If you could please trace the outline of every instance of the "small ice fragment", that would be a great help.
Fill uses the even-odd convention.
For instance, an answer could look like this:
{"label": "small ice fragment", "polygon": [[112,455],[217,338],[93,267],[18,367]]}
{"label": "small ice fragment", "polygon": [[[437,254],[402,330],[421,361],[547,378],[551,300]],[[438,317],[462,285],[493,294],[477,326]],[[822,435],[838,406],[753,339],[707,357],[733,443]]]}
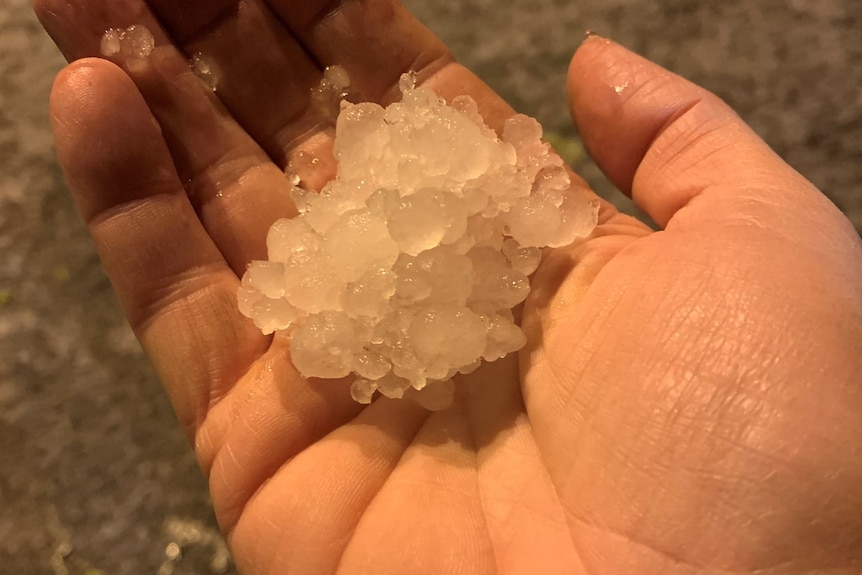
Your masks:
{"label": "small ice fragment", "polygon": [[330,310],[338,310],[341,306],[340,299],[345,283],[336,276],[336,271],[327,257],[320,252],[304,252],[290,259],[286,267],[286,276],[285,297],[290,303],[308,314],[315,314]]}
{"label": "small ice fragment", "polygon": [[100,49],[102,54],[107,57],[112,57],[120,54],[127,59],[131,60],[147,58],[153,52],[155,41],[153,34],[144,25],[133,25],[125,29],[111,28],[106,30],[102,37]]}
{"label": "small ice fragment", "polygon": [[397,261],[393,269],[396,279],[396,294],[399,299],[405,302],[418,302],[424,300],[429,297],[432,291],[431,280],[428,272],[420,266],[415,258],[406,254],[402,254]]}
{"label": "small ice fragment", "polygon": [[155,43],[153,34],[145,27],[141,25],[134,25],[127,28],[124,41],[123,42],[125,50],[129,56],[137,58],[145,58],[149,56],[153,50]]}
{"label": "small ice fragment", "polygon": [[331,66],[326,68],[318,86],[311,90],[311,99],[313,104],[327,118],[334,121],[338,115],[341,107],[341,102],[348,96],[348,92],[351,82],[347,72],[342,66]]}
{"label": "small ice fragment", "polygon": [[532,275],[538,268],[541,262],[542,256],[541,250],[534,247],[521,247],[516,240],[509,238],[504,241],[503,248],[503,253],[506,257],[513,268],[526,276]]}
{"label": "small ice fragment", "polygon": [[377,388],[375,383],[366,379],[361,378],[357,378],[351,386],[351,397],[358,403],[366,405],[371,404],[373,396]]}
{"label": "small ice fragment", "polygon": [[375,352],[364,350],[356,357],[356,371],[358,375],[372,381],[380,380],[389,373],[392,367],[390,362],[383,356]]}
{"label": "small ice fragment", "polygon": [[[348,284],[342,294],[340,303],[345,314],[354,318],[377,318],[385,312],[390,300],[397,290],[394,271],[385,267],[378,267],[367,271],[358,281]],[[376,379],[370,376],[365,376],[371,379]]]}
{"label": "small ice fragment", "polygon": [[249,281],[249,285],[261,293],[268,298],[280,298],[284,296],[285,290],[285,268],[283,264],[278,262],[254,262],[249,267],[247,274]]}
{"label": "small ice fragment", "polygon": [[523,331],[509,319],[499,315],[495,315],[492,317],[485,317],[482,319],[486,322],[487,336],[486,348],[483,354],[483,359],[490,362],[495,361],[523,348],[526,343],[526,337]]}
{"label": "small ice fragment", "polygon": [[521,246],[538,247],[554,244],[560,236],[563,224],[562,217],[558,207],[546,198],[533,195],[523,198],[513,205],[507,213],[503,214],[503,219],[506,225],[508,235],[515,239]]}
{"label": "small ice fragment", "polygon": [[402,75],[399,81],[399,88],[402,94],[406,94],[412,91],[416,88],[418,80],[418,76],[415,71],[411,71],[407,73]]}
{"label": "small ice fragment", "polygon": [[459,373],[463,375],[468,375],[474,372],[480,368],[482,364],[482,360],[478,360],[478,361],[463,367],[458,370],[458,374]]}
{"label": "small ice fragment", "polygon": [[470,259],[466,256],[458,253],[446,246],[441,246],[422,253],[415,260],[418,266],[424,273],[431,290],[426,299],[427,303],[465,306],[471,294],[474,274],[474,267]]}
{"label": "small ice fragment", "polygon": [[304,219],[300,218],[289,219],[285,218],[275,222],[268,232],[267,239],[269,261],[286,263],[294,259],[306,259],[319,251],[321,238],[308,224]]}
{"label": "small ice fragment", "polygon": [[206,84],[208,88],[214,92],[217,90],[218,78],[212,60],[199,51],[192,56],[190,63],[190,67],[195,74]]}
{"label": "small ice fragment", "polygon": [[541,143],[542,131],[542,127],[535,119],[522,115],[516,115],[505,121],[502,138],[504,142],[508,142],[515,146],[517,151],[527,150]]}
{"label": "small ice fragment", "polygon": [[[309,212],[309,208],[314,204],[315,199],[320,197],[317,194],[298,186],[301,180],[297,174],[292,174],[286,171],[286,176],[289,182],[292,182],[292,187],[289,194],[297,210],[300,215],[305,215]],[[311,223],[306,221],[305,224],[308,225]]]}
{"label": "small ice fragment", "polygon": [[390,374],[374,382],[378,391],[385,397],[392,399],[400,399],[404,397],[405,392],[411,388],[411,381],[393,374]]}
{"label": "small ice fragment", "polygon": [[454,403],[455,387],[454,382],[450,379],[433,383],[420,390],[409,390],[405,396],[417,403],[421,406],[430,411],[441,411],[450,407]]}
{"label": "small ice fragment", "polygon": [[305,151],[299,151],[291,157],[285,170],[285,174],[293,186],[298,186],[302,183],[303,179],[302,175],[311,173],[320,163],[319,158]]}
{"label": "small ice fragment", "polygon": [[[553,192],[567,191],[571,184],[571,180],[563,167],[553,165],[544,168],[539,171],[534,182],[533,191],[539,194],[547,195]],[[558,208],[561,202],[555,202]]]}
{"label": "small ice fragment", "polygon": [[388,228],[403,253],[415,256],[422,252],[433,248],[439,245],[445,236],[451,224],[444,202],[444,195],[433,190],[424,190],[402,198],[389,215]]}
{"label": "small ice fragment", "polygon": [[324,72],[324,77],[329,83],[332,89],[340,93],[345,93],[351,84],[349,76],[346,70],[340,66],[328,66]]}
{"label": "small ice fragment", "polygon": [[263,297],[255,302],[251,309],[251,314],[256,317],[255,324],[266,336],[277,331],[288,329],[301,316],[297,309],[284,299]]}
{"label": "small ice fragment", "polygon": [[111,28],[106,30],[101,41],[101,52],[103,56],[110,57],[114,56],[120,52],[121,46],[120,36],[123,31],[118,29]]}
{"label": "small ice fragment", "polygon": [[452,100],[451,105],[452,108],[462,113],[478,126],[485,128],[487,127],[479,111],[478,106],[475,100],[469,96],[463,95],[457,97]]}
{"label": "small ice fragment", "polygon": [[505,256],[496,249],[491,247],[476,247],[467,254],[473,263],[474,275],[474,282],[469,302],[490,305],[500,309],[511,309],[525,300],[530,290],[529,281],[525,274],[511,268]]}
{"label": "small ice fragment", "polygon": [[486,331],[480,316],[467,309],[453,306],[438,305],[427,308],[418,314],[410,327],[408,334],[418,358],[427,362],[444,361],[449,365],[459,367],[473,363],[482,355],[486,341]]}
{"label": "small ice fragment", "polygon": [[291,171],[289,168],[285,170],[285,175],[289,183],[294,187],[298,187],[302,181],[301,178],[297,172]]}
{"label": "small ice fragment", "polygon": [[291,357],[298,370],[306,377],[341,378],[350,374],[354,354],[357,350],[355,327],[352,321],[337,312],[329,311],[309,317],[294,333],[291,342]]}
{"label": "small ice fragment", "polygon": [[246,316],[254,319],[256,317],[251,313],[256,303],[263,299],[265,296],[256,289],[251,286],[247,274],[243,279],[242,284],[238,291],[238,299],[239,311]]}
{"label": "small ice fragment", "polygon": [[375,267],[392,267],[399,255],[398,246],[390,235],[385,220],[367,210],[356,210],[345,213],[325,234],[323,246],[337,274],[346,282],[358,281],[368,269]]}

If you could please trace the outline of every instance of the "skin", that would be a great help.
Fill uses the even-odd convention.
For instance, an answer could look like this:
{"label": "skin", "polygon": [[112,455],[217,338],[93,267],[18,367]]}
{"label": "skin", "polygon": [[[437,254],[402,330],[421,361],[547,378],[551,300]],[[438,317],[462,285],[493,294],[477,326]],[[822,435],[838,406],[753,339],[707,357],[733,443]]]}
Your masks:
{"label": "skin", "polygon": [[[286,340],[265,338],[236,310],[235,293],[247,262],[265,257],[265,232],[274,219],[294,215],[281,169],[302,150],[322,159],[305,177],[318,188],[332,172],[331,129],[307,101],[324,65],[341,64],[351,73],[355,98],[391,102],[400,73],[413,69],[444,98],[470,93],[495,129],[514,111],[451,57],[442,44],[394,1],[193,0],[37,0],[34,9],[71,64],[59,76],[50,100],[59,160],[131,325],[156,367],[208,479],[216,512],[242,574],[416,573],[509,574],[860,573],[862,564],[862,246],[850,223],[820,192],[782,161],[718,98],[605,39],[588,37],[573,58],[568,80],[571,113],[593,157],[609,177],[660,225],[658,233],[603,204],[599,227],[589,241],[551,253],[536,276],[522,319],[530,341],[525,351],[461,379],[454,408],[430,414],[409,401],[380,400],[365,408],[350,401],[347,384],[301,380],[290,363]],[[96,59],[103,30],[142,23],[155,33],[158,48],[145,64]],[[199,50],[210,56],[221,77],[216,95],[187,70],[186,59]]]}

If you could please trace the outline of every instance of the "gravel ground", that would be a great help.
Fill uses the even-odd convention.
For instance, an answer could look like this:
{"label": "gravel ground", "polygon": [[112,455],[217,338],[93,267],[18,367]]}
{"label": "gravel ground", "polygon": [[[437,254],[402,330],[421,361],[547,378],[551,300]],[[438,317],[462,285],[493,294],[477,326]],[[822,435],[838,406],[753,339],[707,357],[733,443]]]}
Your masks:
{"label": "gravel ground", "polygon": [[[53,156],[46,106],[52,79],[63,63],[23,0],[6,0],[0,8],[0,408],[0,572],[22,574],[200,574],[233,572],[217,532],[201,475],[165,398],[125,323],[82,225],[74,212]],[[862,5],[856,0],[733,0],[709,3],[690,0],[586,0],[579,2],[559,0],[410,0],[407,4],[451,45],[459,57],[522,111],[537,116],[559,140],[575,137],[565,110],[563,84],[568,60],[588,28],[613,38],[721,95],[789,162],[823,189],[862,230],[862,136]],[[582,156],[575,164],[600,192],[630,209]]]}

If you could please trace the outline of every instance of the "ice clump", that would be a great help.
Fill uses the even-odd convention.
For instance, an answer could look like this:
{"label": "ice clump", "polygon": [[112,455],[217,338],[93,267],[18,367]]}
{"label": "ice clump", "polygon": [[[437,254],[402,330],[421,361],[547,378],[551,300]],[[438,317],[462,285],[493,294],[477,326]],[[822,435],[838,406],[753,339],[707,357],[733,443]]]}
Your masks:
{"label": "ice clump", "polygon": [[139,59],[147,58],[153,51],[155,44],[154,35],[143,25],[133,25],[125,29],[111,28],[105,31],[101,40],[101,54],[107,57],[122,56],[126,58]]}
{"label": "ice clump", "polygon": [[[494,361],[522,348],[527,341],[511,310],[524,301],[530,290],[529,277],[541,264],[541,248],[562,246],[589,235],[597,223],[598,206],[572,185],[563,161],[542,140],[542,127],[534,120],[519,114],[506,122],[501,138],[485,124],[473,99],[462,95],[449,105],[428,89],[415,87],[415,75],[407,74],[401,80],[402,101],[385,108],[373,103],[343,104],[337,119],[334,149],[338,175],[318,194],[301,188],[297,166],[288,167],[299,217],[277,221],[267,234],[268,260],[250,264],[239,291],[239,308],[265,333],[291,329],[291,357],[304,377],[339,378],[354,376],[351,392],[356,402],[370,403],[376,391],[389,398],[410,398],[430,409],[443,409],[453,400],[453,377],[475,371],[483,361]],[[326,106],[342,99],[350,83],[342,68],[329,68],[313,97]]]}

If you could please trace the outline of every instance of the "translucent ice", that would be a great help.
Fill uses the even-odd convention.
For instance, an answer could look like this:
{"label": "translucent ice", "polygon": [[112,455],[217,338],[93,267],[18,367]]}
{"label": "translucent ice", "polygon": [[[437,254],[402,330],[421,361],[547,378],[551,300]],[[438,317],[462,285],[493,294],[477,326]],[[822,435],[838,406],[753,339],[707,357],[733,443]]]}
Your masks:
{"label": "translucent ice", "polygon": [[114,56],[119,53],[121,48],[120,35],[124,33],[124,31],[115,29],[107,29],[104,34],[101,41],[101,52],[104,56],[109,57]]}
{"label": "translucent ice", "polygon": [[155,44],[154,35],[143,25],[133,25],[125,29],[112,28],[105,31],[101,40],[101,53],[107,57],[121,56],[128,59],[143,59],[148,57],[153,51]]}
{"label": "translucent ice", "polygon": [[339,66],[328,66],[324,72],[324,78],[332,88],[335,91],[341,95],[346,96],[346,92],[350,86],[350,79],[348,74],[344,68]]}
{"label": "translucent ice", "polygon": [[293,186],[298,186],[302,183],[301,174],[312,169],[320,163],[320,159],[304,151],[299,151],[292,156],[285,171],[286,176]]}
{"label": "translucent ice", "polygon": [[330,119],[334,120],[339,113],[340,103],[349,95],[350,82],[349,75],[343,67],[339,66],[329,66],[325,70],[322,78],[318,86],[312,90],[311,95],[312,101],[319,111]]}
{"label": "translucent ice", "polygon": [[154,48],[154,38],[152,34],[146,27],[138,25],[132,25],[125,32],[125,38],[121,38],[121,51],[124,51],[129,57],[144,58],[149,56]]}
{"label": "translucent ice", "polygon": [[573,186],[562,160],[543,142],[541,125],[523,115],[507,120],[500,137],[485,124],[473,99],[461,95],[449,105],[428,89],[417,88],[415,74],[401,78],[402,101],[384,108],[374,103],[341,103],[351,83],[344,69],[328,67],[312,97],[324,111],[339,108],[334,153],[338,163],[337,176],[318,194],[300,187],[299,173],[314,165],[305,158],[295,158],[287,170],[300,216],[275,222],[267,236],[269,261],[252,263],[245,274],[238,298],[240,310],[266,333],[291,330],[291,356],[298,370],[306,377],[353,378],[351,393],[356,402],[370,403],[376,393],[391,398],[409,398],[430,409],[444,409],[454,398],[453,376],[475,372],[483,361],[494,361],[522,348],[527,341],[511,310],[525,300],[530,290],[529,277],[540,266],[543,247],[559,247],[589,235],[597,223],[597,207]]}
{"label": "translucent ice", "polygon": [[219,79],[212,60],[200,52],[196,52],[190,60],[189,65],[192,70],[212,91],[216,91]]}

